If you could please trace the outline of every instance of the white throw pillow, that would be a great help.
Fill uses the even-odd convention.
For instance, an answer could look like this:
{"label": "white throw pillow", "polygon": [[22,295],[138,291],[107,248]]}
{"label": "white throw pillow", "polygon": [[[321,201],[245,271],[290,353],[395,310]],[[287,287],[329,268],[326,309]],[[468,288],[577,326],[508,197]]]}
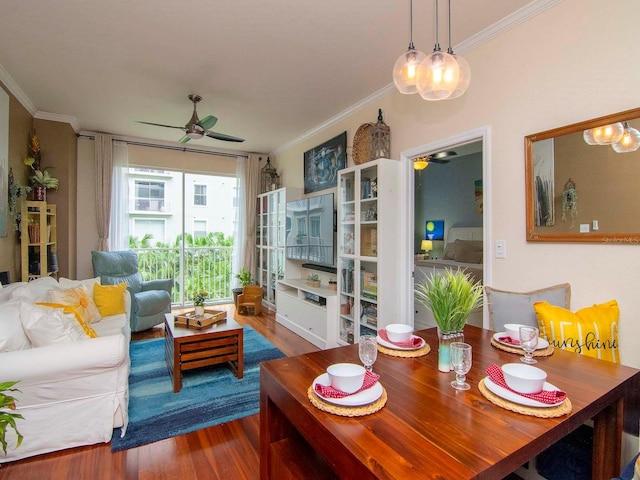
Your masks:
{"label": "white throw pillow", "polygon": [[65,289],[72,288],[80,286],[84,286],[87,290],[92,299],[93,297],[94,285],[96,284],[101,285],[100,277],[93,278],[81,280],[73,280],[62,277],[58,279],[60,288]]}
{"label": "white throw pillow", "polygon": [[0,304],[0,352],[20,350],[31,348],[31,344],[24,331],[20,318],[20,300]]}
{"label": "white throw pillow", "polygon": [[57,343],[65,343],[74,342],[82,339],[89,338],[79,325],[75,319],[69,317],[63,313],[61,309],[33,305],[26,302],[22,302],[20,307],[22,324],[27,336],[34,347],[39,347]]}
{"label": "white throw pillow", "polygon": [[15,288],[12,292],[11,299],[23,298],[31,302],[43,302],[47,300],[47,292],[52,289],[60,288],[58,282],[53,277],[48,276],[39,278],[19,287]]}
{"label": "white throw pillow", "polygon": [[11,300],[11,296],[16,288],[18,288],[27,284],[26,282],[15,282],[4,286],[0,291],[0,302],[7,302]]}

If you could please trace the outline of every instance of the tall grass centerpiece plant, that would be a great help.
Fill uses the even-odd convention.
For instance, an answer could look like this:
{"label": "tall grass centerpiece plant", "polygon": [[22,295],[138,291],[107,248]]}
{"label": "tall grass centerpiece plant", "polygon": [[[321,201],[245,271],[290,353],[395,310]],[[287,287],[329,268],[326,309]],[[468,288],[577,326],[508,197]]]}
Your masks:
{"label": "tall grass centerpiece plant", "polygon": [[469,275],[462,269],[453,270],[446,268],[442,274],[435,274],[428,278],[421,284],[415,286],[415,297],[417,301],[431,311],[438,327],[439,345],[439,354],[438,367],[440,371],[449,372],[450,368],[449,344],[455,341],[464,341],[463,329],[470,314],[476,309],[481,307],[483,303],[483,288],[481,282],[474,283]]}

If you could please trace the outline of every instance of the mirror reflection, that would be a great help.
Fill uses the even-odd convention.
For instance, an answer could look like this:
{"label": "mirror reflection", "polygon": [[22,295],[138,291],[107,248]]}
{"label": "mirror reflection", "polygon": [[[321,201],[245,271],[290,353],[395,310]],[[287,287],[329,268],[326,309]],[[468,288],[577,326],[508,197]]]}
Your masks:
{"label": "mirror reflection", "polygon": [[640,243],[640,217],[636,213],[640,207],[640,192],[637,187],[640,183],[640,108],[528,136],[525,140],[526,201],[527,215],[527,241],[550,241]]}

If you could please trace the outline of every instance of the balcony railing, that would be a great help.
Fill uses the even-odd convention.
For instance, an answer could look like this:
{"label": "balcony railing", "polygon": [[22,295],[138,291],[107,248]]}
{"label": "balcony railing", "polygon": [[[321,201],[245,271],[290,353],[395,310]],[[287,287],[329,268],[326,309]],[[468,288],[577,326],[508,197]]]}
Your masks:
{"label": "balcony railing", "polygon": [[129,205],[129,211],[132,212],[170,213],[171,209],[171,204],[169,200],[161,198],[136,197],[130,198]]}
{"label": "balcony railing", "polygon": [[151,248],[131,249],[138,254],[139,267],[143,280],[174,278],[174,284],[172,295],[172,304],[180,306],[193,304],[193,293],[202,290],[208,292],[207,304],[229,303],[232,298],[231,286],[232,260],[232,247],[186,247],[182,256],[180,248]]}

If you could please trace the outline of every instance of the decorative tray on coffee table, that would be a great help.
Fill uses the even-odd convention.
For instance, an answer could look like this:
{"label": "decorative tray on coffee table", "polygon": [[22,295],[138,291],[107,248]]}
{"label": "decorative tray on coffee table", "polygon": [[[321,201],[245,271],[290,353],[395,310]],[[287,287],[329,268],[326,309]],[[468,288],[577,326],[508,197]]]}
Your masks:
{"label": "decorative tray on coffee table", "polygon": [[225,311],[205,309],[205,313],[202,315],[196,315],[194,310],[188,311],[174,316],[174,324],[178,326],[190,328],[201,329],[213,325],[213,324],[226,319],[227,312]]}

